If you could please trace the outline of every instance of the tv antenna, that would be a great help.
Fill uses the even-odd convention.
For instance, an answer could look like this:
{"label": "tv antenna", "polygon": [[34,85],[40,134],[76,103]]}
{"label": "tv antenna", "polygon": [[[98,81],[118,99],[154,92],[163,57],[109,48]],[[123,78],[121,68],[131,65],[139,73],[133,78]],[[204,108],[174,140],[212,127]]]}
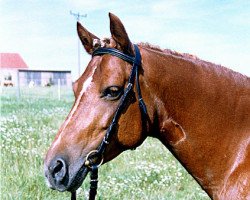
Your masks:
{"label": "tv antenna", "polygon": [[[77,42],[78,48],[78,75],[80,78],[81,73],[81,69],[80,56],[80,39],[78,39],[78,44]],[[75,13],[70,10],[70,15],[74,16],[77,21],[79,22],[81,18],[86,18],[87,16],[87,14],[81,14],[78,12],[79,13]]]}

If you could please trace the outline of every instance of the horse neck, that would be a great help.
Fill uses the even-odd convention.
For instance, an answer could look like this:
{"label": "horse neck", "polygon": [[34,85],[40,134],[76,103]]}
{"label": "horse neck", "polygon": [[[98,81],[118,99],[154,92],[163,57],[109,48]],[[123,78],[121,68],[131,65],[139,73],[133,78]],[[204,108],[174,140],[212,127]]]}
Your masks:
{"label": "horse neck", "polygon": [[[145,97],[149,92],[151,101],[147,103],[151,106],[153,121],[157,122],[154,127],[152,135],[160,139],[164,145],[168,148],[198,182],[207,192],[211,196],[216,196],[220,191],[225,180],[234,166],[234,162],[237,157],[235,153],[244,150],[250,142],[248,125],[250,124],[249,118],[245,117],[250,108],[249,101],[249,79],[241,75],[206,62],[158,52],[142,48],[145,89]],[[239,146],[245,140],[247,140],[245,147]]]}

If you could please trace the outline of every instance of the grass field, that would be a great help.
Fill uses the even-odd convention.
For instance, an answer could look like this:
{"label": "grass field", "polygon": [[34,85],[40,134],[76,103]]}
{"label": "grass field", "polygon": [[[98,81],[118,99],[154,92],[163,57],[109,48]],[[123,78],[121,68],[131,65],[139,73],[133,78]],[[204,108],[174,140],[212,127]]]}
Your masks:
{"label": "grass field", "polygon": [[[48,189],[45,183],[43,173],[43,158],[55,135],[61,123],[62,123],[69,111],[73,102],[73,95],[70,89],[63,90],[61,100],[57,100],[56,88],[34,88],[30,90],[22,90],[21,100],[16,98],[14,88],[4,88],[1,93],[0,141],[1,161],[1,183],[0,187],[2,200],[25,200],[44,199],[48,200],[63,199],[70,199],[70,193],[62,193]],[[209,199],[194,180],[193,180],[160,142],[149,137],[141,146],[134,151],[129,151],[125,152],[117,158],[101,167],[99,175],[100,179],[97,199],[124,200],[176,200],[180,199],[187,200],[202,200]],[[87,199],[89,184],[88,177],[78,191],[78,199]]]}

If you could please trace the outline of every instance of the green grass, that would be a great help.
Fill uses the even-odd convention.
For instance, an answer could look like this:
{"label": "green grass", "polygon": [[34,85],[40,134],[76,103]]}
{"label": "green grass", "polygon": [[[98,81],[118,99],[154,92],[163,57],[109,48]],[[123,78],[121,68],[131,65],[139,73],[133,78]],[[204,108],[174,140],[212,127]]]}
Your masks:
{"label": "green grass", "polygon": [[[16,99],[15,88],[4,88],[1,94],[1,101],[0,136],[1,166],[0,170],[1,180],[0,188],[1,192],[1,199],[5,200],[14,199],[26,200],[27,199],[44,199],[48,200],[61,199],[70,199],[70,193],[62,193],[48,189],[45,183],[43,173],[43,158],[55,135],[60,125],[64,120],[72,106],[74,98],[71,89],[63,89],[60,102],[57,98],[57,93],[56,88],[42,88],[24,89],[21,93],[21,99]],[[139,200],[143,199],[148,200],[170,200],[183,199],[198,200],[209,199],[199,186],[181,166],[160,142],[149,137],[141,146],[134,151],[129,151],[125,152],[112,161],[101,167],[99,175],[100,179],[97,199],[128,200]],[[82,186],[78,191],[78,199],[87,199],[89,185],[88,176]]]}

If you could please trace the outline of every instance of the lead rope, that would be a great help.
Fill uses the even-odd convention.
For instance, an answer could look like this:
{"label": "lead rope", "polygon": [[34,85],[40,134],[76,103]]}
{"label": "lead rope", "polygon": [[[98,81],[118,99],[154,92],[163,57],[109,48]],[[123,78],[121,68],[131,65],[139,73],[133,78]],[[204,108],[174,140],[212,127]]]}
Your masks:
{"label": "lead rope", "polygon": [[[97,193],[98,183],[98,167],[97,165],[93,165],[91,168],[90,181],[89,199],[90,200],[95,200],[95,197]],[[76,191],[72,192],[71,193],[71,200],[76,200]]]}
{"label": "lead rope", "polygon": [[71,192],[71,200],[76,200],[76,191],[72,191],[74,192]]}
{"label": "lead rope", "polygon": [[99,166],[95,165],[91,167],[90,182],[89,200],[95,200],[95,197],[97,193],[98,183],[98,167]]}

